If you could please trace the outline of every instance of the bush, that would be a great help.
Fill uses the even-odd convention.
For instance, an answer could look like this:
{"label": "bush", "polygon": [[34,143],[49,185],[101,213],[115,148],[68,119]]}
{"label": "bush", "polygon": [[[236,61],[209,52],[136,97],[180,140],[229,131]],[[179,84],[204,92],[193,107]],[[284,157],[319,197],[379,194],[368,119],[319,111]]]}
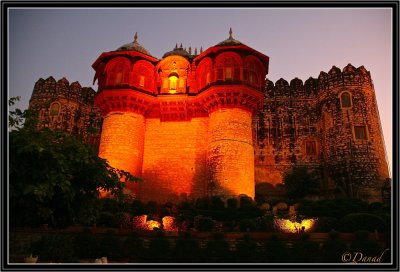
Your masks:
{"label": "bush", "polygon": [[72,262],[76,262],[76,258],[74,254],[74,250],[73,239],[66,235],[55,235],[51,234],[49,235],[44,235],[37,241],[31,244],[31,249],[32,255],[36,255],[39,257],[39,261],[47,261],[68,263]]}
{"label": "bush", "polygon": [[365,230],[372,231],[376,230],[381,231],[384,229],[385,225],[385,221],[380,217],[372,214],[364,213],[355,213],[353,214],[349,214],[343,217],[340,221],[340,227],[342,231],[347,232],[353,232],[359,230]]}
{"label": "bush", "polygon": [[382,252],[382,250],[380,246],[377,241],[371,240],[369,238],[370,233],[367,231],[360,230],[362,231],[357,231],[353,234],[355,234],[355,239],[351,245],[351,250],[354,252],[360,252],[364,255],[369,256],[379,256]]}
{"label": "bush", "polygon": [[74,243],[74,251],[76,255],[79,259],[89,259],[98,258],[97,250],[98,246],[98,241],[94,235],[90,232],[90,229],[85,229],[83,233],[80,233],[75,236]]}
{"label": "bush", "polygon": [[131,207],[132,215],[141,215],[146,213],[147,212],[145,208],[145,204],[139,200],[133,200],[131,204]]}
{"label": "bush", "polygon": [[109,227],[113,228],[118,227],[119,223],[119,221],[117,218],[116,213],[109,212],[105,211],[104,211],[99,214],[99,218],[97,220],[97,226],[102,227]]}
{"label": "bush", "polygon": [[256,230],[259,231],[272,232],[275,230],[274,225],[274,216],[270,215],[266,215],[255,219],[256,225]]}
{"label": "bush", "polygon": [[235,198],[229,198],[227,201],[227,207],[231,209],[236,209],[238,206],[238,200]]}
{"label": "bush", "polygon": [[264,254],[267,262],[282,263],[287,263],[289,258],[288,249],[285,244],[284,242],[280,241],[279,237],[276,235],[272,235],[268,240],[264,242]]}
{"label": "bush", "polygon": [[196,216],[194,219],[194,224],[195,228],[199,231],[212,231],[213,228],[215,224],[214,220],[210,219],[212,218],[201,216]]}
{"label": "bush", "polygon": [[247,231],[255,231],[256,229],[256,224],[254,220],[252,219],[244,219],[240,221],[238,223],[240,231],[244,232]]}
{"label": "bush", "polygon": [[281,202],[277,204],[276,205],[277,209],[281,211],[286,210],[288,210],[288,205],[286,203],[282,202]]}
{"label": "bush", "polygon": [[263,211],[267,211],[271,209],[270,204],[268,203],[263,203],[262,205],[261,203],[260,209]]}
{"label": "bush", "polygon": [[323,246],[323,260],[324,262],[337,263],[342,263],[342,258],[341,260],[342,255],[347,249],[347,245],[344,241],[339,239],[339,232],[335,231],[332,231],[328,234],[330,235],[330,239],[325,242]]}
{"label": "bush", "polygon": [[303,263],[304,262],[311,263],[320,262],[321,258],[321,256],[318,243],[311,240],[310,241],[310,237],[308,233],[303,233],[300,239],[293,244],[292,255],[294,263],[295,262],[299,262]]}
{"label": "bush", "polygon": [[170,261],[170,244],[168,240],[166,239],[165,235],[162,231],[158,231],[155,238],[151,240],[150,239],[149,247],[147,251],[146,260],[153,262],[166,262]]}
{"label": "bush", "polygon": [[254,262],[258,261],[257,247],[257,243],[253,240],[252,240],[248,234],[245,234],[242,241],[239,241],[236,247],[236,256],[235,261],[238,262]]}
{"label": "bush", "polygon": [[120,242],[121,244],[119,237],[116,236],[113,231],[108,231],[104,236],[99,239],[98,247],[97,252],[98,257],[106,257],[110,260],[120,260],[121,257],[123,252],[120,249]]}
{"label": "bush", "polygon": [[332,230],[338,229],[339,224],[339,220],[334,217],[319,217],[315,227],[314,232],[328,232]]}
{"label": "bush", "polygon": [[223,210],[225,205],[223,200],[221,198],[217,196],[213,196],[212,198],[211,196],[211,201],[210,205],[212,210]]}
{"label": "bush", "polygon": [[251,197],[250,197],[246,195],[241,195],[239,199],[240,207],[241,209],[245,209],[246,210],[256,208],[256,206],[254,202]]}
{"label": "bush", "polygon": [[137,233],[134,232],[122,242],[122,250],[123,252],[122,257],[127,259],[127,261],[132,262],[138,262],[142,261],[144,249],[143,244],[143,240],[138,237]]}
{"label": "bush", "polygon": [[191,238],[190,233],[186,232],[185,231],[184,235],[177,240],[176,241],[175,251],[173,255],[176,259],[176,261],[181,262],[199,262],[200,260],[199,256],[200,254],[200,250],[198,241]]}
{"label": "bush", "polygon": [[223,233],[215,233],[213,239],[207,243],[206,251],[204,257],[204,262],[227,262],[231,261],[231,255],[229,249],[229,244],[224,238],[224,237]]}

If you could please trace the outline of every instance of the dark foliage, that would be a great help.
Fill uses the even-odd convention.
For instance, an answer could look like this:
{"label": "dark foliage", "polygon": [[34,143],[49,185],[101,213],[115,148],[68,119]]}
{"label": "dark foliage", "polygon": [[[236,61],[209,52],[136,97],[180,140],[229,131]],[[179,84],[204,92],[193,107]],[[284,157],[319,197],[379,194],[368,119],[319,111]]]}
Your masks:
{"label": "dark foliage", "polygon": [[191,238],[191,236],[189,232],[185,232],[180,238],[176,240],[176,244],[174,254],[173,252],[174,259],[178,262],[188,262],[190,263],[195,262],[199,262],[201,261],[200,256],[201,255],[198,241]]}
{"label": "dark foliage", "polygon": [[284,242],[281,241],[277,235],[272,235],[268,240],[264,242],[264,250],[262,258],[266,260],[266,262],[277,263],[285,263],[289,262],[289,252],[287,247]]}
{"label": "dark foliage", "polygon": [[204,257],[203,261],[206,262],[227,262],[231,261],[231,255],[229,249],[229,243],[225,240],[224,235],[223,233],[215,233],[213,239],[211,240],[207,243],[206,252],[204,252]]}
{"label": "dark foliage", "polygon": [[351,245],[351,250],[354,252],[361,252],[363,255],[368,256],[380,256],[383,250],[377,241],[369,239],[370,232],[366,231],[356,231],[355,234],[356,238]]}
{"label": "dark foliage", "polygon": [[384,229],[385,225],[385,221],[380,217],[372,214],[364,213],[355,213],[353,214],[349,214],[343,217],[340,221],[341,226],[341,230],[345,232],[353,232],[359,230],[363,230],[374,231],[376,230],[381,231]]}
{"label": "dark foliage", "polygon": [[321,261],[321,254],[318,243],[311,240],[310,239],[309,234],[305,233],[304,233],[300,239],[293,244],[292,253],[291,255],[292,257],[293,262],[298,262],[305,263],[303,262],[312,263],[317,263]]}
{"label": "dark foliage", "polygon": [[39,261],[46,262],[76,262],[74,251],[74,246],[73,241],[66,235],[57,234],[53,235],[52,233],[48,235],[43,235],[40,240],[36,241],[31,244],[31,251],[33,255],[39,256]]}
{"label": "dark foliage", "polygon": [[302,198],[311,195],[318,195],[319,191],[319,177],[315,171],[311,170],[307,167],[301,166],[295,166],[290,170],[284,173],[284,184],[286,188],[287,196],[290,198]]}
{"label": "dark foliage", "polygon": [[331,231],[330,234],[330,239],[325,242],[323,246],[323,260],[324,262],[335,263],[342,263],[342,254],[347,251],[347,245],[344,241],[339,239],[339,232],[335,231]]}

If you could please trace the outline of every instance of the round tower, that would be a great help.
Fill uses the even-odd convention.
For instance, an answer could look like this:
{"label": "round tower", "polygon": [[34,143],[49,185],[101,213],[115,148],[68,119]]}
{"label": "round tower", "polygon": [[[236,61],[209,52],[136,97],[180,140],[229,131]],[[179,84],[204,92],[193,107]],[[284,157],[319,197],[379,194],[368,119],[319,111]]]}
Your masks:
{"label": "round tower", "polygon": [[[99,156],[107,160],[110,165],[118,169],[124,170],[135,176],[140,177],[142,173],[143,152],[144,144],[145,120],[144,115],[150,106],[154,91],[154,63],[158,61],[142,46],[137,42],[137,35],[135,33],[134,42],[123,45],[115,51],[103,53],[95,62],[92,66],[96,71],[95,80],[98,79],[98,92],[95,98],[95,105],[100,108],[104,119],[103,123],[99,149]],[[128,184],[127,188],[135,193],[136,191],[136,186]]]}
{"label": "round tower", "polygon": [[265,83],[265,77],[268,71],[269,58],[240,42],[232,37],[232,30],[230,30],[229,38],[205,51],[194,60],[197,66],[198,75],[197,77],[200,101],[209,114],[207,160],[208,178],[207,190],[210,195],[236,196],[244,194],[254,198],[255,193],[254,168],[254,153],[252,129],[252,116],[262,104],[264,98],[263,91]]}

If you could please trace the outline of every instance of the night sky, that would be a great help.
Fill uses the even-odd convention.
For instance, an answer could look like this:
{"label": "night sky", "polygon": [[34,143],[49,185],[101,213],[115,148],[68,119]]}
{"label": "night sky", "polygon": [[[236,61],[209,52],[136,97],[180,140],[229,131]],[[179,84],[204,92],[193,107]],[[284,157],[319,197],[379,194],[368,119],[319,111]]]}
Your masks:
{"label": "night sky", "polygon": [[82,86],[90,86],[96,90],[98,86],[92,86],[94,70],[90,67],[102,52],[113,51],[122,45],[133,41],[134,33],[138,32],[138,42],[150,51],[153,56],[161,58],[164,53],[173,49],[176,44],[205,50],[228,38],[228,31],[232,26],[234,38],[270,57],[270,69],[267,77],[274,82],[283,77],[289,82],[296,77],[304,81],[311,76],[317,78],[321,70],[327,72],[334,65],[342,69],[349,63],[356,67],[364,65],[371,73],[375,88],[390,168],[392,164],[392,16],[390,9],[287,9],[250,8],[230,9],[178,9],[174,8],[146,9],[89,9],[9,9],[9,68],[8,72],[9,82],[8,97],[21,96],[22,100],[17,106],[23,109],[27,108],[34,84],[38,79],[52,76],[57,80],[66,77],[70,82],[79,81]]}

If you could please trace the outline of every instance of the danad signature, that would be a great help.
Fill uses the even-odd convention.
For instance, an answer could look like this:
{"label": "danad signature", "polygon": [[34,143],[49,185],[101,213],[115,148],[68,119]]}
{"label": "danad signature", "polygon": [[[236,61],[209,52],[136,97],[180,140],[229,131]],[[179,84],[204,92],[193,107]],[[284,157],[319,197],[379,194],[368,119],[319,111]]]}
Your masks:
{"label": "danad signature", "polygon": [[381,263],[382,261],[382,257],[384,256],[385,252],[389,250],[390,249],[386,249],[378,256],[369,256],[360,252],[346,252],[342,254],[342,262],[349,263]]}

